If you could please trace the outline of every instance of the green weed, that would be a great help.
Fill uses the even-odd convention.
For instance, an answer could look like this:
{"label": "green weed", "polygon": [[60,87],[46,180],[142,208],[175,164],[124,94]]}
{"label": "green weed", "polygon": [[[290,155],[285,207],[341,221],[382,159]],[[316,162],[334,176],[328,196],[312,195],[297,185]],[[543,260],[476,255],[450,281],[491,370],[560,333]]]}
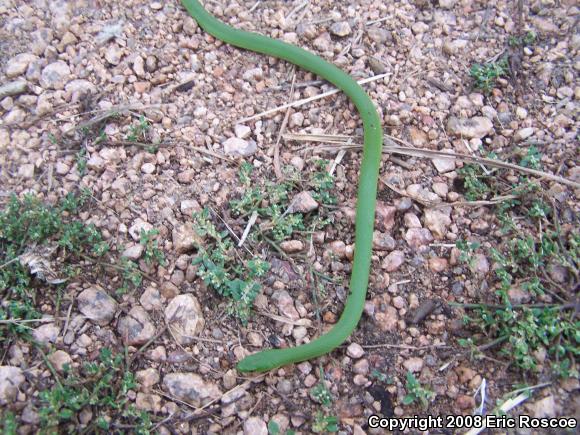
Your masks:
{"label": "green weed", "polygon": [[79,414],[84,410],[88,410],[92,413],[93,417],[85,433],[107,433],[116,432],[115,427],[120,424],[127,425],[129,422],[133,433],[142,434],[150,434],[151,422],[147,413],[138,411],[129,403],[128,392],[137,387],[133,373],[123,365],[124,358],[122,354],[113,355],[109,348],[105,348],[100,350],[99,361],[84,363],[79,373],[69,368],[65,371],[63,378],[57,381],[50,390],[41,391],[39,395],[41,405],[39,409],[40,425],[43,433],[73,433],[79,428]]}
{"label": "green weed", "polygon": [[514,365],[522,370],[537,372],[545,362],[557,377],[578,377],[578,371],[574,362],[580,355],[580,321],[574,320],[573,316],[568,316],[558,307],[534,308],[524,308],[516,309],[508,307],[501,309],[491,310],[483,306],[476,310],[477,316],[466,319],[471,323],[476,324],[489,336],[504,338],[506,342],[501,353],[513,359]]}
{"label": "green weed", "polygon": [[[205,239],[205,243],[197,242],[198,254],[193,263],[198,265],[198,274],[207,286],[212,288],[221,295],[229,299],[228,312],[238,317],[244,324],[248,321],[253,303],[262,287],[258,280],[269,270],[270,264],[260,259],[245,260],[239,257],[239,253],[235,251],[235,246],[227,231],[219,232],[210,219],[209,209],[205,209],[201,212],[194,214],[194,229],[200,238]],[[232,260],[237,257],[236,262]]]}
{"label": "green weed", "polygon": [[486,64],[474,64],[470,70],[470,75],[474,82],[474,87],[488,93],[494,88],[497,78],[507,75],[509,71],[509,67],[507,57],[505,57],[498,61]]}
{"label": "green weed", "polygon": [[159,249],[158,245],[158,241],[156,237],[159,233],[159,230],[153,229],[149,231],[141,230],[140,239],[140,244],[145,247],[144,254],[144,259],[147,264],[150,265],[156,262],[157,263],[162,266],[166,266],[166,260],[163,252]]}
{"label": "green weed", "polygon": [[403,405],[409,405],[413,403],[418,402],[425,410],[429,404],[435,397],[435,393],[421,386],[420,382],[416,378],[413,373],[409,371],[406,376],[406,385],[407,393],[403,400]]}
{"label": "green weed", "polygon": [[126,140],[130,142],[138,142],[147,140],[147,134],[151,127],[149,121],[144,117],[146,116],[141,115],[138,120],[137,124],[129,126],[129,132],[127,136]]}
{"label": "green weed", "polygon": [[[269,435],[279,435],[282,433],[280,428],[278,424],[274,420],[270,420],[267,426]],[[287,430],[286,430],[284,434],[287,435],[295,435],[295,431],[289,429]]]}
{"label": "green weed", "polygon": [[[303,231],[308,227],[313,231],[326,225],[328,221],[324,220],[307,219],[302,213],[289,212],[290,198],[301,190],[312,190],[313,198],[322,204],[330,205],[335,203],[336,199],[332,196],[331,191],[334,185],[333,178],[324,169],[326,161],[320,160],[315,163],[316,170],[309,176],[308,180],[301,180],[296,173],[288,172],[288,180],[281,182],[266,181],[261,183],[252,182],[251,175],[253,167],[248,163],[243,163],[240,168],[239,179],[245,190],[241,197],[230,202],[232,210],[236,216],[246,216],[255,211],[266,224],[262,226],[266,236],[271,236],[276,242],[286,239],[296,232]],[[311,223],[316,223],[315,228],[312,227]]]}
{"label": "green weed", "polygon": [[331,413],[332,402],[333,398],[324,381],[324,374],[322,368],[320,368],[320,381],[310,390],[310,394],[313,400],[322,405],[323,409],[316,411],[312,425],[312,431],[315,433],[327,433],[338,432],[338,418]]}
{"label": "green weed", "polygon": [[32,195],[26,195],[22,199],[12,196],[5,207],[0,213],[0,289],[3,293],[3,302],[0,308],[0,319],[15,321],[0,325],[0,338],[10,333],[27,334],[29,329],[18,321],[36,319],[40,316],[35,307],[38,284],[31,276],[27,267],[21,264],[20,258],[23,254],[48,248],[52,251],[56,250],[63,269],[78,262],[79,258],[85,256],[98,258],[108,251],[108,245],[103,239],[97,228],[92,225],[86,225],[72,217],[89,197],[85,191],[79,196],[68,195],[56,206],[48,206]]}

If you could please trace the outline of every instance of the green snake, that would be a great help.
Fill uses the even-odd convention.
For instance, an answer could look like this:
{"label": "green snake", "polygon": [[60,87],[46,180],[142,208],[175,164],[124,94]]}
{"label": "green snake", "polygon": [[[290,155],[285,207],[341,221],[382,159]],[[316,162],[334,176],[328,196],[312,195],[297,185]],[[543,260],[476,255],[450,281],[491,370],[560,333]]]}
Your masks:
{"label": "green snake", "polygon": [[235,29],[221,22],[205,10],[198,0],[182,0],[183,5],[203,30],[218,39],[234,46],[285,60],[313,73],[325,79],[339,88],[348,96],[357,108],[363,123],[364,131],[364,146],[359,178],[355,224],[355,251],[350,282],[350,291],[342,314],[339,320],[329,332],[310,342],[293,348],[265,350],[245,357],[237,365],[237,369],[242,372],[264,372],[283,366],[312,359],[330,352],[343,343],[357,326],[364,308],[370,269],[377,187],[382,145],[382,130],[380,120],[373,103],[365,92],[354,79],[334,65],[307,51],[296,46],[258,34]]}

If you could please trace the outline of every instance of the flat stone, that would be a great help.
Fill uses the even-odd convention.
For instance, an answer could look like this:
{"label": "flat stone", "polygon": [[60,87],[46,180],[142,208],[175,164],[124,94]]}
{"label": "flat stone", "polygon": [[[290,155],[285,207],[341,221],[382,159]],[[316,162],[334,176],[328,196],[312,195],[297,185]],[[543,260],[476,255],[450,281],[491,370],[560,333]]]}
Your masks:
{"label": "flat stone", "polygon": [[450,117],[447,124],[447,129],[450,134],[459,137],[471,139],[472,138],[478,138],[480,139],[490,134],[493,130],[493,125],[492,121],[485,117],[462,118]]}
{"label": "flat stone", "polygon": [[90,287],[79,294],[77,300],[79,311],[85,316],[93,322],[101,326],[107,325],[113,318],[116,312],[118,303],[100,287]]}
{"label": "flat stone", "polygon": [[189,403],[196,407],[200,407],[206,404],[210,401],[220,398],[222,393],[217,385],[211,382],[207,382],[199,375],[192,373],[171,373],[164,376],[163,383],[172,396]]}
{"label": "flat stone", "polygon": [[118,331],[123,341],[128,345],[142,345],[149,341],[155,334],[155,327],[146,311],[141,306],[136,306],[131,309],[127,315],[119,320]]}
{"label": "flat stone", "polygon": [[205,323],[201,307],[197,299],[192,294],[184,294],[174,297],[165,310],[165,315],[166,321],[172,331],[172,334],[179,344],[186,345],[193,343],[196,337],[203,329]]}

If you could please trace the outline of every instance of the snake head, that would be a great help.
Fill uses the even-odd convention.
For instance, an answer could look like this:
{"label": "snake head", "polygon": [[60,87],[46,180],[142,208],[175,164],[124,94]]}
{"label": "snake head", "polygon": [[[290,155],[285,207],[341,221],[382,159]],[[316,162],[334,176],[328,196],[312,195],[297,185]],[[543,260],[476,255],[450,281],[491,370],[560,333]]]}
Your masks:
{"label": "snake head", "polygon": [[266,372],[281,365],[275,362],[275,358],[271,358],[279,351],[273,350],[267,350],[269,351],[260,352],[248,356],[241,360],[237,365],[237,369],[241,372]]}

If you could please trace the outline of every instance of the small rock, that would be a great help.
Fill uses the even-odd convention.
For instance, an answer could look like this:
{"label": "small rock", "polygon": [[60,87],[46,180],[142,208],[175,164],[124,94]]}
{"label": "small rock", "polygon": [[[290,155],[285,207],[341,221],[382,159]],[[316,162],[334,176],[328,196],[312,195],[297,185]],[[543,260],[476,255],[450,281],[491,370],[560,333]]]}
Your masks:
{"label": "small rock", "polygon": [[406,360],[403,364],[403,365],[407,371],[410,371],[416,373],[421,371],[423,367],[424,363],[422,358],[417,357],[413,357]]}
{"label": "small rock", "polygon": [[18,80],[16,81],[9,82],[0,86],[0,100],[8,96],[15,96],[23,93],[28,90],[28,86],[26,81],[22,80]]}
{"label": "small rock", "polygon": [[180,183],[184,184],[188,184],[192,182],[195,177],[196,173],[194,169],[187,169],[183,171],[182,171],[177,175],[177,179]]}
{"label": "small rock", "polygon": [[163,303],[160,292],[156,288],[149,287],[144,291],[139,300],[140,304],[148,311],[155,310],[161,310],[163,306]]}
{"label": "small rock", "polygon": [[255,141],[242,139],[238,137],[232,137],[223,142],[224,152],[227,155],[235,155],[243,157],[247,157],[253,155],[257,150],[257,145]]}
{"label": "small rock", "polygon": [[295,321],[299,319],[300,315],[294,306],[294,302],[292,298],[287,291],[283,290],[277,290],[272,296],[272,298],[275,302],[277,306],[279,313],[283,316]]}
{"label": "small rock", "polygon": [[244,435],[268,435],[268,429],[266,423],[259,417],[251,417],[246,419],[243,426],[243,431]]}
{"label": "small rock", "polygon": [[144,344],[152,338],[155,334],[155,327],[151,321],[149,316],[143,308],[139,306],[134,306],[125,317],[122,317],[119,321],[117,329],[124,342],[128,345],[140,345]]}
{"label": "small rock", "polygon": [[12,78],[25,73],[28,67],[28,65],[38,59],[38,57],[30,53],[22,53],[15,56],[7,61],[6,66],[5,73],[8,78]]}
{"label": "small rock", "polygon": [[515,142],[521,142],[525,140],[533,135],[535,130],[531,127],[527,127],[519,130],[515,133],[513,138]]}
{"label": "small rock", "polygon": [[26,164],[22,164],[18,169],[18,175],[23,178],[28,179],[30,179],[34,177],[35,168],[33,163],[27,163]]}
{"label": "small rock", "polygon": [[434,234],[436,238],[440,239],[444,238],[447,233],[447,227],[451,225],[451,221],[450,217],[446,214],[440,211],[432,209],[426,209],[425,212],[424,219],[426,227]]}
{"label": "small rock", "polygon": [[148,368],[146,369],[137,371],[135,375],[137,382],[139,382],[143,388],[149,388],[153,386],[159,382],[160,378],[159,373],[156,369],[152,368]]}
{"label": "small rock", "polygon": [[450,134],[459,137],[471,139],[472,138],[482,138],[490,134],[493,129],[493,125],[492,121],[485,117],[462,118],[450,117],[447,124],[447,128]]}
{"label": "small rock", "polygon": [[332,24],[330,28],[330,32],[334,35],[341,37],[348,36],[351,32],[351,28],[348,22],[344,21],[340,22],[337,22]]}
{"label": "small rock", "polygon": [[30,403],[28,403],[22,411],[21,418],[23,423],[25,423],[33,425],[37,425],[40,421],[40,417],[35,407]]}
{"label": "small rock", "polygon": [[100,287],[90,287],[79,294],[77,300],[79,311],[85,316],[93,322],[101,326],[107,325],[113,318],[117,309],[117,302],[111,297]]}
{"label": "small rock", "polygon": [[55,170],[58,175],[66,175],[68,174],[70,170],[70,166],[65,163],[61,161],[58,161],[55,166]]}
{"label": "small rock", "polygon": [[390,33],[385,29],[381,27],[377,26],[373,26],[368,28],[367,29],[367,33],[370,39],[376,43],[381,44],[382,44],[390,39],[391,37]]}
{"label": "small rock", "polygon": [[319,205],[314,199],[310,193],[306,191],[302,191],[295,196],[292,201],[289,207],[289,212],[292,213],[298,212],[303,213],[307,213],[317,209]]}
{"label": "small rock", "polygon": [[559,409],[554,398],[554,396],[550,395],[533,403],[529,407],[531,411],[532,416],[536,418],[553,418],[559,415],[558,409]]}
{"label": "small rock", "polygon": [[456,403],[457,407],[461,410],[472,410],[474,409],[476,405],[475,400],[472,396],[468,395],[459,395],[456,400]]}
{"label": "small rock", "polygon": [[103,170],[105,166],[105,162],[100,156],[96,155],[93,155],[88,159],[87,164],[87,168],[93,170],[99,171]]}
{"label": "small rock", "polygon": [[145,174],[152,174],[154,173],[156,168],[155,164],[151,163],[146,163],[141,166],[141,172],[143,172]]}
{"label": "small rock", "polygon": [[140,244],[133,244],[127,248],[123,251],[122,256],[127,258],[131,260],[138,260],[141,256],[143,252],[144,248],[144,246]]}
{"label": "small rock", "polygon": [[162,283],[160,292],[163,297],[168,300],[170,300],[177,296],[179,293],[179,289],[176,285],[169,281],[165,281],[167,282]]}
{"label": "small rock", "polygon": [[19,367],[7,366],[0,366],[0,405],[7,405],[15,401],[18,394],[21,384],[25,382],[25,378],[22,371]]}
{"label": "small rock", "polygon": [[161,411],[161,403],[162,399],[160,395],[154,394],[150,394],[146,393],[138,392],[135,401],[135,405],[136,409],[149,412],[157,413]]}
{"label": "small rock", "polygon": [[40,81],[40,85],[45,88],[53,89],[58,90],[64,88],[70,77],[71,72],[69,67],[67,63],[59,60],[48,65],[42,70]]}
{"label": "small rock", "polygon": [[172,330],[173,336],[180,345],[187,345],[192,343],[197,335],[202,331],[205,323],[200,305],[197,299],[192,294],[183,294],[173,298],[165,310],[165,314],[166,322]]}
{"label": "small rock", "polygon": [[423,228],[419,229],[415,228],[412,228],[407,231],[405,235],[405,239],[411,248],[417,249],[432,242],[433,241],[433,237],[431,233],[428,229]]}
{"label": "small rock", "polygon": [[448,267],[448,260],[444,258],[434,257],[436,258],[430,258],[428,264],[429,262],[429,267],[431,271],[438,273],[446,271]]}
{"label": "small rock", "polygon": [[387,306],[384,310],[376,312],[374,316],[375,320],[379,327],[383,332],[396,330],[398,321],[398,314],[397,309],[391,306]]}
{"label": "small rock", "polygon": [[363,356],[365,352],[363,348],[357,343],[351,343],[347,348],[347,355],[352,358],[354,359],[358,359],[362,357]]}
{"label": "small rock", "polygon": [[237,124],[236,124],[234,128],[235,136],[238,138],[242,139],[246,139],[250,136],[251,132],[251,128],[245,125]]}
{"label": "small rock", "polygon": [[388,272],[393,272],[399,269],[400,266],[404,263],[405,259],[404,252],[396,250],[387,255],[383,261],[381,267]]}
{"label": "small rock", "polygon": [[[373,248],[377,250],[384,251],[390,251],[395,249],[396,243],[393,237],[388,234],[378,231],[373,231]],[[344,250],[346,253],[346,245]]]}
{"label": "small rock", "polygon": [[394,227],[395,223],[395,216],[397,209],[393,206],[389,206],[381,201],[377,201],[376,210],[376,225],[378,230],[383,231],[390,231]]}
{"label": "small rock", "polygon": [[38,342],[44,344],[55,343],[57,339],[60,332],[60,328],[53,323],[46,323],[36,328],[33,333],[33,338]]}
{"label": "small rock", "polygon": [[72,366],[73,361],[70,355],[66,352],[61,350],[57,350],[48,356],[48,359],[53,366],[57,371],[62,373],[65,369],[65,365]]}
{"label": "small rock", "polygon": [[117,65],[120,63],[122,55],[122,49],[116,45],[115,44],[111,44],[108,48],[105,53],[105,59],[112,65]]}
{"label": "small rock", "polygon": [[298,240],[288,240],[280,243],[280,247],[284,252],[289,253],[294,253],[302,251],[304,249],[304,245],[302,241]]}
{"label": "small rock", "polygon": [[439,0],[439,6],[443,9],[453,9],[453,8],[455,5],[457,0]]}
{"label": "small rock", "polygon": [[410,228],[422,228],[421,222],[415,213],[407,212],[404,216],[403,220],[405,227]]}
{"label": "small rock", "polygon": [[191,216],[193,212],[196,212],[201,211],[201,207],[198,201],[194,200],[183,200],[180,204],[180,209],[182,214],[189,216]]}
{"label": "small rock", "polygon": [[196,243],[199,244],[201,243],[200,237],[197,234],[193,228],[191,223],[181,225],[173,230],[172,234],[173,246],[175,250],[178,255],[188,253],[194,250]]}
{"label": "small rock", "polygon": [[559,32],[559,27],[550,19],[543,18],[539,17],[532,17],[532,24],[537,28],[540,33],[551,34],[555,34]]}
{"label": "small rock", "polygon": [[196,407],[202,406],[213,400],[220,398],[222,393],[217,385],[211,382],[206,382],[199,375],[192,373],[172,373],[165,375],[163,383],[172,396],[190,403]]}
{"label": "small rock", "polygon": [[136,219],[128,231],[130,235],[133,239],[135,241],[139,241],[141,236],[141,232],[143,231],[148,232],[150,231],[154,228],[151,224],[140,219]]}
{"label": "small rock", "polygon": [[[456,166],[455,159],[451,158],[440,157],[432,159],[433,164],[439,173],[444,173],[449,172],[455,170]],[[447,149],[441,151],[448,153],[453,154],[453,150]]]}
{"label": "small rock", "polygon": [[489,272],[490,268],[489,262],[484,254],[479,253],[474,255],[474,260],[471,266],[470,267],[472,271],[472,272],[483,275],[487,274]]}
{"label": "small rock", "polygon": [[442,198],[445,198],[449,192],[449,188],[446,183],[433,183],[433,192],[434,192]]}

